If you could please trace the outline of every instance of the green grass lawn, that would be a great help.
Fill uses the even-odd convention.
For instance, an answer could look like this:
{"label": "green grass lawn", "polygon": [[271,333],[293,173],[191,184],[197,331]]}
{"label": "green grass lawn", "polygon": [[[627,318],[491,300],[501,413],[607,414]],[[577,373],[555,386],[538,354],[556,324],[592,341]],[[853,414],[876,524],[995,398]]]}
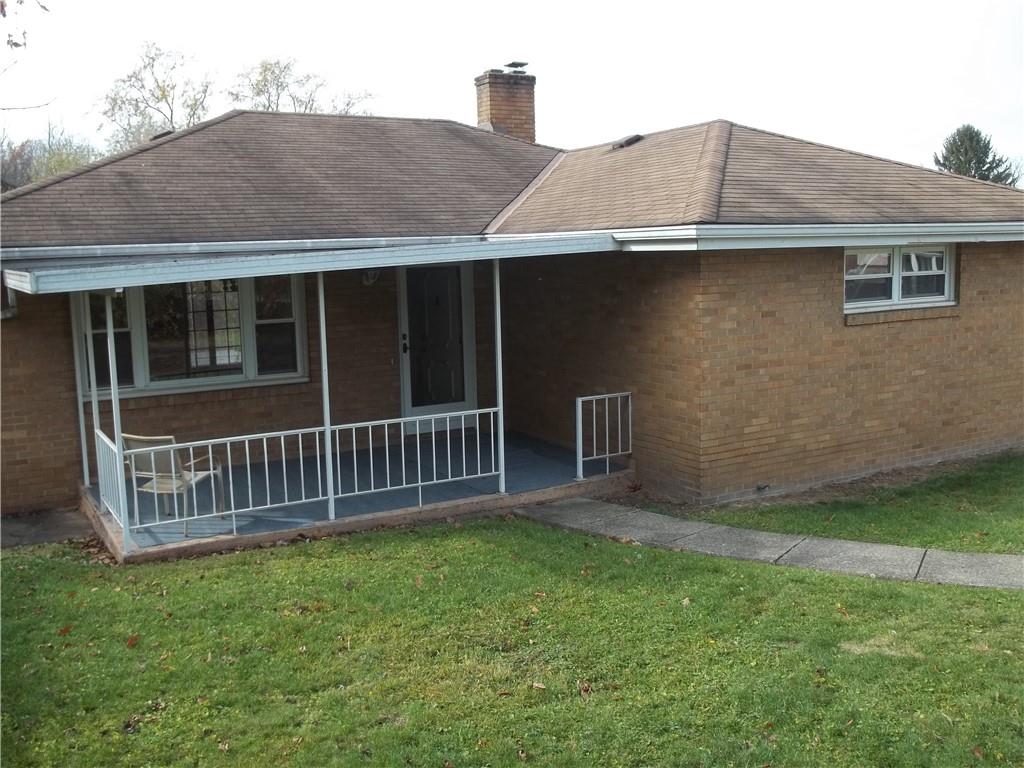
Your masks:
{"label": "green grass lawn", "polygon": [[703,509],[678,509],[666,504],[649,505],[649,509],[722,524],[763,530],[952,550],[999,553],[1024,553],[1024,453],[1010,453],[980,461],[968,469],[940,476],[910,486],[878,488],[865,497],[806,504],[781,503],[769,506],[738,506]]}
{"label": "green grass lawn", "polygon": [[654,550],[558,531],[518,519],[367,534],[181,562],[121,567],[91,564],[81,550],[64,544],[5,551],[2,556],[2,745],[4,766],[268,765],[444,766],[571,765],[844,766],[1024,765],[1024,593],[878,581]]}

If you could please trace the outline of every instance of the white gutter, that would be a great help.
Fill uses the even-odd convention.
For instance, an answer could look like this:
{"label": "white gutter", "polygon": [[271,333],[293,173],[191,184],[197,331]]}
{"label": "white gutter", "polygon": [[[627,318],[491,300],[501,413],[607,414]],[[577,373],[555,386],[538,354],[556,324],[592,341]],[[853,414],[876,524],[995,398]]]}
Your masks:
{"label": "white gutter", "polygon": [[862,224],[756,225],[700,224],[681,227],[664,227],[615,231],[612,236],[625,252],[664,251],[795,248],[864,245],[895,245],[954,242],[992,242],[1024,240],[1024,221],[1011,222]]}
{"label": "white gutter", "polygon": [[375,248],[416,245],[453,244],[471,242],[481,242],[485,238],[481,235],[456,236],[381,237],[363,238],[303,239],[260,241],[231,241],[188,243],[168,243],[125,245],[84,245],[62,246],[12,247],[3,248],[3,257],[11,260],[45,258],[94,258],[138,256],[193,255],[220,253],[250,253],[276,251],[294,251]]}
{"label": "white gutter", "polygon": [[[632,252],[676,252],[736,249],[766,249],[960,242],[1024,241],[1024,221],[1009,222],[769,225],[755,224],[711,224],[512,235],[500,234],[441,237],[377,238],[131,245],[37,247],[3,249],[4,261],[40,259],[43,263],[4,271],[5,283],[12,288],[27,293],[53,293],[212,279],[401,266],[572,253],[590,253],[620,250]],[[49,259],[110,259],[110,264],[45,265]]]}
{"label": "white gutter", "polygon": [[282,251],[252,255],[246,253],[187,255],[183,257],[122,263],[48,266],[40,265],[25,269],[4,269],[4,277],[9,286],[25,293],[60,293],[72,291],[87,291],[199,280],[241,278],[271,275],[382,268],[575,253],[587,253],[618,250],[619,246],[610,234],[592,234],[573,237],[558,236],[489,242],[475,238],[470,242],[371,248],[301,251]]}

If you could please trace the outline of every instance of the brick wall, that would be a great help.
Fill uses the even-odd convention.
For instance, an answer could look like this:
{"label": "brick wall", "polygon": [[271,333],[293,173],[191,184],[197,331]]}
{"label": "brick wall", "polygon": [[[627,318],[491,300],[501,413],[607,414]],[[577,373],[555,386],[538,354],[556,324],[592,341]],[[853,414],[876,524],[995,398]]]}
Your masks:
{"label": "brick wall", "polygon": [[900,311],[843,317],[842,249],[708,253],[701,256],[700,320],[704,342],[700,440],[702,497],[710,499],[750,495],[759,484],[778,489],[868,473],[883,468],[972,453],[1024,442],[1024,244],[964,244],[959,247],[959,307],[948,309]]}
{"label": "brick wall", "polygon": [[696,493],[699,468],[697,410],[700,341],[695,323],[698,280],[697,261],[689,256],[612,254],[532,258],[506,262],[503,266],[503,312],[507,423],[510,428],[567,446],[574,445],[574,401],[577,396],[604,392],[633,391],[635,400],[634,450],[639,479],[681,496]]}
{"label": "brick wall", "polygon": [[0,321],[0,432],[3,436],[0,452],[0,496],[5,511],[21,511],[71,505],[76,501],[77,484],[82,479],[70,324],[70,302],[67,296],[18,296],[18,317]]}
{"label": "brick wall", "polygon": [[[0,465],[2,512],[6,514],[75,504],[81,477],[80,441],[78,432],[69,301],[68,296],[20,296],[19,317],[0,326],[2,345],[2,447]],[[398,294],[396,270],[384,270],[374,286],[362,285],[362,271],[325,274],[325,288],[332,417],[334,424],[400,416],[401,411],[398,336]],[[303,383],[121,398],[122,430],[139,434],[172,434],[180,441],[322,425],[317,294],[315,277],[305,280],[310,381]],[[479,265],[475,274],[478,371],[478,394],[482,407],[493,402],[493,321],[489,265]],[[101,421],[108,434],[112,431],[109,402],[102,402]],[[91,429],[90,407],[86,402],[86,426]]]}
{"label": "brick wall", "polygon": [[713,252],[700,254],[565,256],[509,262],[505,270],[506,405],[510,427],[566,445],[573,444],[572,402],[576,395],[629,388],[636,396],[635,452],[638,476],[647,488],[671,495],[712,500],[754,495],[761,484],[773,491],[864,474],[889,467],[976,453],[1024,443],[1024,245],[1017,243],[960,246],[959,307],[843,316],[842,249]]}

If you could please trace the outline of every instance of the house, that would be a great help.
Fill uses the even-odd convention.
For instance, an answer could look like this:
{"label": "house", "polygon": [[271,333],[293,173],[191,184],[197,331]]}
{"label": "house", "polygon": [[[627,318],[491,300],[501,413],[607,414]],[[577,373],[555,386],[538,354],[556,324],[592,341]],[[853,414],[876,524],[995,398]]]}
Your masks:
{"label": "house", "polygon": [[717,120],[566,152],[534,142],[534,76],[493,69],[476,79],[480,128],[443,120],[232,112],[84,168],[7,193],[0,204],[3,278],[17,296],[17,310],[2,325],[2,470],[4,514],[82,502],[120,556],[140,556],[211,536],[249,541],[305,526],[320,531],[441,515],[636,482],[659,494],[707,502],[775,492],[894,467],[992,451],[1024,444],[1024,193]]}

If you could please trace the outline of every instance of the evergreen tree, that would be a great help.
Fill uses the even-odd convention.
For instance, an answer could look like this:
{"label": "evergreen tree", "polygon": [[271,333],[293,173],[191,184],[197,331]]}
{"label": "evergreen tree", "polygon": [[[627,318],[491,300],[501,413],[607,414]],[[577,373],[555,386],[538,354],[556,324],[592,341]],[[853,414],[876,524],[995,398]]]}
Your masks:
{"label": "evergreen tree", "polygon": [[946,172],[1011,186],[1015,186],[1020,178],[1020,172],[1008,159],[995,153],[989,136],[982,134],[980,130],[969,124],[964,124],[946,138],[943,144],[942,153],[934,155],[934,163],[937,168]]}

